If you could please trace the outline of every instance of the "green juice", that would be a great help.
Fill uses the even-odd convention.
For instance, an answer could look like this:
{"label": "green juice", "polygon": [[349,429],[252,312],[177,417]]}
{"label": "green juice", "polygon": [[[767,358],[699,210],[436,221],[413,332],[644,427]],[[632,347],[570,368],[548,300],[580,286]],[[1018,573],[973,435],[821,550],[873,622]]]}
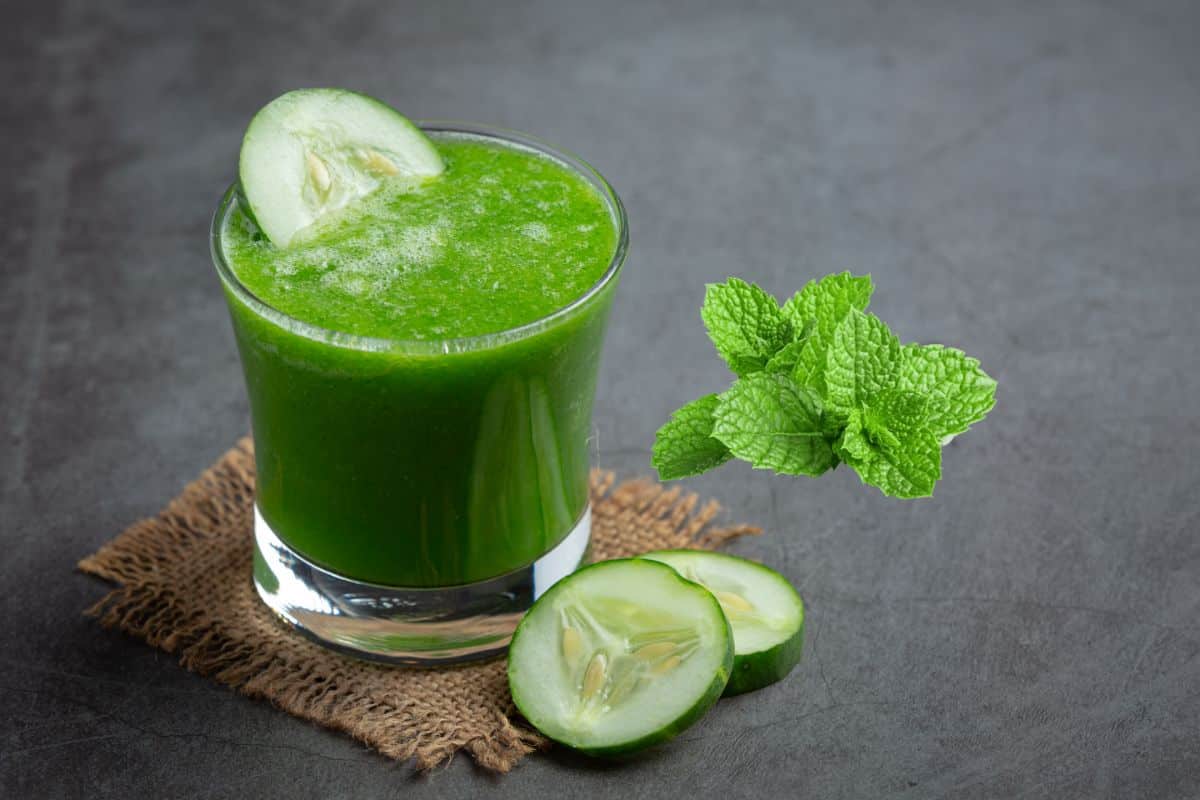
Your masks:
{"label": "green juice", "polygon": [[256,451],[259,511],[279,538],[317,566],[356,580],[396,587],[443,587],[485,580],[526,566],[553,548],[577,524],[588,503],[588,436],[602,339],[622,247],[618,205],[602,181],[558,160],[498,137],[430,131],[447,167],[441,176],[420,181],[395,179],[361,201],[323,220],[284,250],[271,245],[231,191],[214,224],[214,250],[226,291],[249,394]]}

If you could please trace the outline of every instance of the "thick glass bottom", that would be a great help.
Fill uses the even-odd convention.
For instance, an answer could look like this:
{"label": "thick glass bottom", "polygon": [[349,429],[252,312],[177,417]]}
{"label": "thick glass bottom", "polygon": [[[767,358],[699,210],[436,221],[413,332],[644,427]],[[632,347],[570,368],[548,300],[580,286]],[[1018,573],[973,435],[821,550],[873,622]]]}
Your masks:
{"label": "thick glass bottom", "polygon": [[255,508],[254,584],[261,598],[285,622],[319,644],[355,657],[398,664],[425,665],[485,658],[503,652],[524,612],[554,583],[576,570],[584,560],[590,539],[591,513],[590,505],[567,537],[545,555],[521,569],[478,583],[436,588],[399,588],[360,582],[329,571],[310,562],[285,544]]}

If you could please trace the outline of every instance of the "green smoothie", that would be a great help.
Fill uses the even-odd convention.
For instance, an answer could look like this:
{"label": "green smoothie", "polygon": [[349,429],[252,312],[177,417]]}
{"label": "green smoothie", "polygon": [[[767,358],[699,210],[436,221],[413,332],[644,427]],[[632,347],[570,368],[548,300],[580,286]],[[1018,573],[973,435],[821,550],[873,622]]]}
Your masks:
{"label": "green smoothie", "polygon": [[259,511],[278,537],[314,564],[359,581],[402,587],[453,586],[491,578],[527,565],[554,547],[577,524],[587,505],[589,426],[602,338],[622,248],[619,205],[600,178],[502,135],[429,130],[446,170],[434,178],[385,180],[372,194],[317,221],[283,249],[271,243],[232,190],[214,221],[214,252],[225,287],[249,393],[256,449]]}

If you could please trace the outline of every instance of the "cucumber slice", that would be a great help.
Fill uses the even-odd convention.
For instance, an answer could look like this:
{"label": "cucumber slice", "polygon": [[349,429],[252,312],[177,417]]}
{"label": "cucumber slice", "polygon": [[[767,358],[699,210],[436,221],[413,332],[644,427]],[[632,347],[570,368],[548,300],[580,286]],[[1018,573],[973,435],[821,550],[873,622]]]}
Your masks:
{"label": "cucumber slice", "polygon": [[340,89],[304,89],[288,92],[269,103],[254,116],[244,136],[239,160],[239,179],[251,213],[267,237],[278,247],[287,247],[298,234],[319,219],[374,191],[384,179],[399,177],[415,179],[437,176],[445,167],[435,146],[415,125],[387,105],[368,96]]}
{"label": "cucumber slice", "polygon": [[618,559],[593,564],[560,581],[539,598],[516,629],[509,652],[508,677],[514,703],[527,720],[549,738],[590,755],[617,755],[636,751],[671,738],[699,719],[721,697],[733,662],[732,633],[718,602],[708,591],[661,564],[641,559]]}
{"label": "cucumber slice", "polygon": [[664,563],[674,568],[684,577],[708,588],[720,602],[733,630],[735,653],[733,672],[723,694],[730,696],[758,689],[783,679],[800,660],[803,642],[804,607],[801,597],[782,575],[763,565],[729,554],[691,550],[667,550],[649,553],[641,557]]}

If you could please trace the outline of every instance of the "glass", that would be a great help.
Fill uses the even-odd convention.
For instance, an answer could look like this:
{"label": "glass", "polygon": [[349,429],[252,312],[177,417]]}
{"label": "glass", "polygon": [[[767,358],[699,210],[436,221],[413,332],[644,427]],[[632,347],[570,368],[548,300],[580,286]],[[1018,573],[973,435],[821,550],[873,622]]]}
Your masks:
{"label": "glass", "polygon": [[570,168],[591,183],[604,198],[617,233],[617,244],[606,272],[584,295],[546,317],[505,331],[468,338],[400,341],[343,334],[293,318],[261,300],[240,282],[225,259],[220,237],[224,219],[240,202],[236,185],[227,191],[213,220],[211,252],[226,295],[250,400],[257,470],[254,579],[260,597],[283,619],[320,643],[362,657],[411,664],[485,657],[504,649],[520,616],[544,590],[583,562],[590,533],[587,442],[604,329],[629,239],[624,208],[611,186],[584,161],[521,133],[462,123],[423,123],[429,134],[469,134],[536,151]]}

